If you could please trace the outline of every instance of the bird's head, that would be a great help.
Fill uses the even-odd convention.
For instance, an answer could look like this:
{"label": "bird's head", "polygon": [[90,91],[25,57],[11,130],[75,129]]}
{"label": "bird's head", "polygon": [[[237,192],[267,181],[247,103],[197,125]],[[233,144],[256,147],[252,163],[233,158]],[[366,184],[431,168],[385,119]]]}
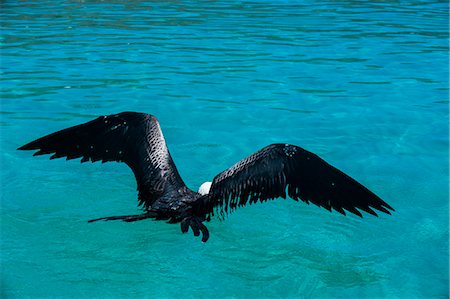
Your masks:
{"label": "bird's head", "polygon": [[206,182],[202,184],[199,188],[198,193],[202,194],[200,195],[205,195],[209,193],[212,183],[213,182]]}

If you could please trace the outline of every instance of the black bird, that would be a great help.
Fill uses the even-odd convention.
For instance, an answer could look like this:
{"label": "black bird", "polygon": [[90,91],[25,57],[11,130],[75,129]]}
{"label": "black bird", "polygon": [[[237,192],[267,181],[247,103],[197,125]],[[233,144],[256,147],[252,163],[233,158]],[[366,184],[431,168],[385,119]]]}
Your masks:
{"label": "black bird", "polygon": [[88,222],[103,220],[121,220],[130,222],[151,218],[159,220],[166,220],[170,223],[181,223],[181,229],[184,234],[190,227],[196,237],[202,232],[202,241],[206,242],[209,237],[209,232],[203,223],[216,213],[221,217],[239,207],[259,201],[264,202],[270,199],[289,197],[297,201],[311,202],[330,211],[333,209],[345,216],[345,210],[362,217],[360,210],[376,216],[374,209],[389,214],[393,208],[358,182],[326,162],[316,155],[298,146],[287,144],[272,144],[252,154],[214,177],[213,181],[202,184],[198,192],[194,192],[186,186],[179,174],[166,145],[159,123],[155,117],[148,114],[132,112],[124,112],[117,114],[99,117],[91,121],[50,134],[22,146],[18,150],[38,150],[34,155],[54,154],[49,159],[64,157],[68,160],[82,157],[81,162],[111,161],[124,162],[131,168],[136,178],[139,204],[145,212],[139,215],[115,216],[93,219]]}

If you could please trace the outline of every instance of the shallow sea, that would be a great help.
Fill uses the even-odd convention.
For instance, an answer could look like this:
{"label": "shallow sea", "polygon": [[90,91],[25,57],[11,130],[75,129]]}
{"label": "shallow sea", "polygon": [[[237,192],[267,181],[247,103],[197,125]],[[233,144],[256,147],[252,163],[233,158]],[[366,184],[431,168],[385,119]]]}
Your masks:
{"label": "shallow sea", "polygon": [[[1,2],[1,208],[1,298],[282,298],[448,298],[448,215],[448,1],[261,1],[5,1]],[[214,219],[208,226],[212,237],[205,245],[190,234],[181,235],[180,226],[151,221],[86,223],[91,218],[138,213],[134,176],[126,166],[116,163],[82,164],[62,159],[53,161],[14,149],[42,135],[104,115],[122,111],[142,111],[158,116],[173,158],[184,180],[193,189],[242,158],[268,144],[278,142],[294,143],[314,152],[363,183],[395,208],[393,216],[363,217],[345,216],[286,199],[242,208],[223,221]]]}

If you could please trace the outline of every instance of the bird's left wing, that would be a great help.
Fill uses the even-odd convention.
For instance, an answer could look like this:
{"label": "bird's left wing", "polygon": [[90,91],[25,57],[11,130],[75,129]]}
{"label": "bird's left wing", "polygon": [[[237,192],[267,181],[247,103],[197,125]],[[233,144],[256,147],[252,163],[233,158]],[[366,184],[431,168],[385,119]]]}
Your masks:
{"label": "bird's left wing", "polygon": [[345,210],[362,217],[362,215],[358,209],[377,216],[371,208],[390,214],[389,210],[394,209],[368,189],[344,173],[334,167],[316,155],[297,146],[285,144],[272,144],[240,161],[228,169],[217,175],[214,179],[204,207],[211,213],[216,209],[222,215],[240,206],[259,201],[263,202],[270,199],[281,197],[286,198],[286,193],[295,200],[300,199],[307,203],[311,202],[330,211],[333,209],[345,215]]}
{"label": "bird's left wing", "polygon": [[168,150],[158,121],[153,115],[133,112],[122,112],[122,113],[98,117],[94,120],[47,135],[20,147],[19,150],[38,150],[34,155],[54,154],[49,159],[64,157],[68,160],[82,157],[81,162],[98,161],[106,162],[111,161],[124,162],[131,168],[136,178],[139,195],[139,203],[147,209],[156,201],[164,196],[170,198],[172,194],[178,195],[178,191],[187,189],[177,170]]}

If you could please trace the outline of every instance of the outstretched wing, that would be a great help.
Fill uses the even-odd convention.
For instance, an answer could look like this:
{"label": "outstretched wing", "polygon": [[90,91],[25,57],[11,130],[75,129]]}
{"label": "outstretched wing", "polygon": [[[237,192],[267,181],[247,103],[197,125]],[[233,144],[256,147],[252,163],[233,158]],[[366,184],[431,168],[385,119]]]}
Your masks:
{"label": "outstretched wing", "polygon": [[359,209],[373,215],[378,216],[371,208],[390,214],[388,209],[393,210],[388,204],[362,185],[344,173],[332,166],[316,155],[297,146],[285,144],[274,144],[266,147],[235,164],[215,177],[211,187],[206,205],[209,212],[213,212],[215,207],[222,214],[248,203],[261,202],[279,197],[286,198],[286,189],[288,195],[295,200],[300,199],[307,203],[311,202],[330,211],[333,209],[345,215],[345,210],[362,217]]}
{"label": "outstretched wing", "polygon": [[136,177],[139,195],[139,203],[147,209],[159,198],[169,196],[173,192],[186,187],[178,172],[167,147],[157,119],[153,116],[148,114],[131,112],[122,112],[122,113],[106,116],[102,116],[89,122],[68,128],[43,137],[29,143],[17,149],[20,150],[38,150],[34,155],[54,154],[49,159],[67,157],[67,160],[81,158],[81,162],[112,161],[125,162],[132,170]]}

